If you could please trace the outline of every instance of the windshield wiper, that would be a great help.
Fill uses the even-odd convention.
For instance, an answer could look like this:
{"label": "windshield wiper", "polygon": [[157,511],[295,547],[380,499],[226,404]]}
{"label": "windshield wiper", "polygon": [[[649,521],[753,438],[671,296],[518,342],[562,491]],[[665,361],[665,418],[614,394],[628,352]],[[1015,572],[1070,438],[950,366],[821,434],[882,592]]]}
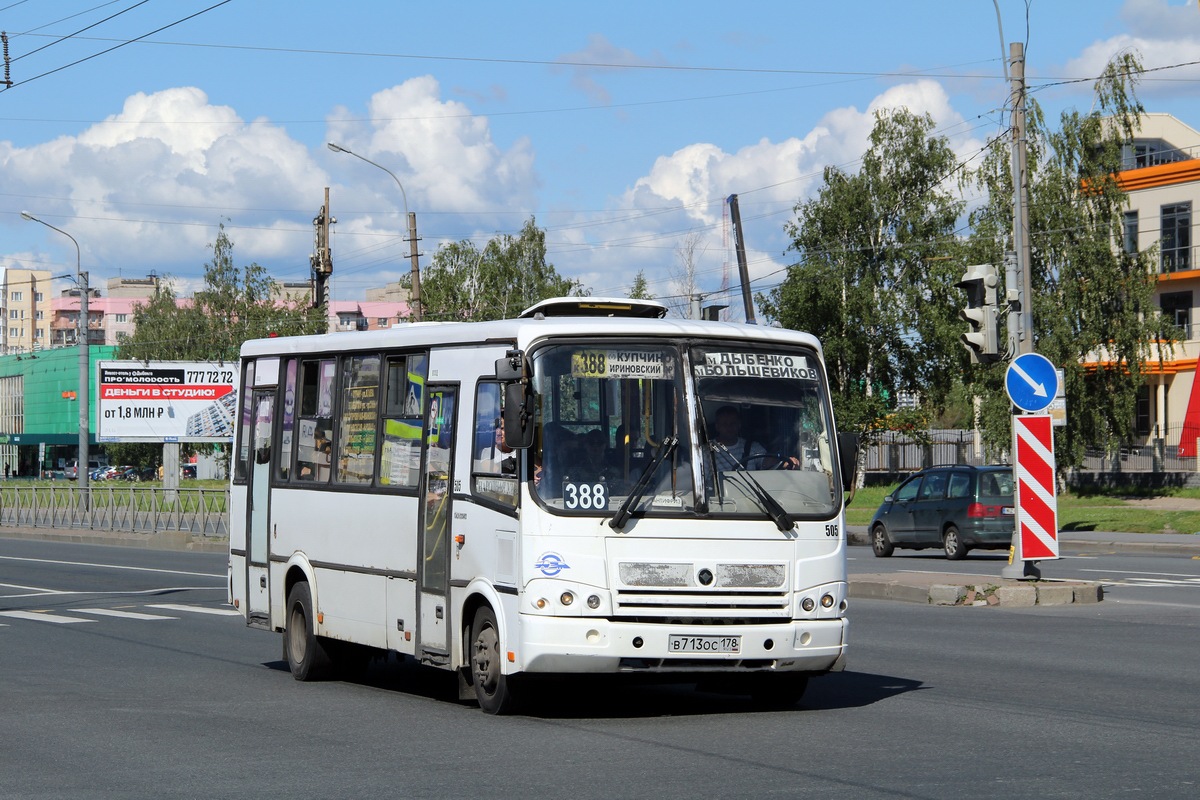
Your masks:
{"label": "windshield wiper", "polygon": [[[734,471],[745,483],[759,503],[763,511],[769,515],[781,532],[789,532],[795,524],[787,512],[777,500],[768,493],[762,485],[753,475],[733,454],[724,444],[718,440],[709,442],[709,447],[715,452],[723,452],[734,466]],[[716,482],[720,483],[720,475],[716,474]]]}
{"label": "windshield wiper", "polygon": [[663,440],[654,456],[644,469],[621,506],[608,524],[615,530],[621,530],[631,516],[633,507],[639,502],[644,495],[654,474],[661,463],[673,453],[678,444],[678,438],[670,435]]}

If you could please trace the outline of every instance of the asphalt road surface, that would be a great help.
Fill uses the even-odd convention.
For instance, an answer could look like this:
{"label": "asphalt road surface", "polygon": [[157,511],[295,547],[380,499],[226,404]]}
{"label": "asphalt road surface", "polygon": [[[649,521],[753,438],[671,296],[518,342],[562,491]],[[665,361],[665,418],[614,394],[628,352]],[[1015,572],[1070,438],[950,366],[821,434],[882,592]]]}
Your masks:
{"label": "asphalt road surface", "polygon": [[296,683],[280,660],[280,637],[247,628],[225,605],[225,557],[217,555],[0,539],[0,798],[347,797],[733,798],[1197,797],[1200,704],[1200,618],[1195,605],[1164,600],[1020,609],[937,607],[879,601],[853,601],[849,671],[814,680],[802,704],[790,711],[754,712],[743,698],[695,691],[691,686],[611,683],[580,679],[544,688],[529,714],[497,719],[456,701],[449,675],[392,661],[376,663],[361,682]]}

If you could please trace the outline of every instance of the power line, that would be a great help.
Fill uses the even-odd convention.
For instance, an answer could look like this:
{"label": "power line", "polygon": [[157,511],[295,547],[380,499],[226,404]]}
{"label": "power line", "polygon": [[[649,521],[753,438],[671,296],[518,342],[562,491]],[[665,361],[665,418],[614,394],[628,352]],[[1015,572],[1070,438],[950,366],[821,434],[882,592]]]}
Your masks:
{"label": "power line", "polygon": [[[27,79],[15,82],[2,91],[9,91],[14,88],[64,70],[126,46],[204,14],[228,3],[233,0],[221,0],[212,6],[163,26],[135,38],[126,40],[115,40],[120,42],[114,46]],[[82,40],[88,37],[75,37]]]}

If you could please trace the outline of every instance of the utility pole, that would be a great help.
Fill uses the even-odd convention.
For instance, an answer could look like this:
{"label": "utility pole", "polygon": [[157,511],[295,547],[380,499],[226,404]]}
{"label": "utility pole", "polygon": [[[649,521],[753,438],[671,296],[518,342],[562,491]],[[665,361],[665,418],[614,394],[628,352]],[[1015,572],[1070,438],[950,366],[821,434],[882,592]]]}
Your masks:
{"label": "utility pole", "polygon": [[750,290],[747,261],[744,238],[737,195],[732,193],[726,200],[729,205],[735,237],[735,245],[741,284],[746,324],[756,324],[756,320]]}
{"label": "utility pole", "polygon": [[418,256],[416,218],[415,212],[407,212],[407,219],[410,248],[411,278],[412,287],[410,301],[413,321],[422,321],[420,282],[420,276]]}
{"label": "utility pole", "polygon": [[315,248],[310,260],[313,278],[313,308],[326,308],[329,300],[327,282],[333,270],[331,251],[329,244],[329,226],[336,223],[336,218],[332,218],[329,213],[330,204],[329,187],[325,187],[324,202],[319,211],[318,215],[313,221],[315,232]]}
{"label": "utility pole", "polygon": [[[1012,148],[1010,156],[1013,186],[1013,269],[1019,282],[1019,296],[1013,306],[1014,283],[1006,286],[1010,318],[1008,329],[1011,337],[1014,332],[1012,317],[1017,316],[1016,335],[1016,352],[1009,352],[1012,359],[1034,353],[1033,304],[1027,185],[1028,181],[1025,126],[1026,122],[1025,60],[1022,42],[1010,43],[1010,57],[1012,96]],[[1024,559],[1022,529],[1026,512],[1019,482],[1016,493],[1017,504],[1009,563],[1001,571],[1001,577],[1026,580],[1038,579],[1041,574],[1036,561]],[[1019,479],[1022,468],[1018,430],[1018,411],[1014,402],[1013,415],[1013,440],[1014,477]],[[1009,260],[1006,256],[1006,280],[1010,277]],[[1053,448],[1051,440],[1050,468],[1053,472]],[[1016,367],[1015,360],[1010,370]]]}
{"label": "utility pole", "polygon": [[1010,43],[1012,94],[1012,143],[1011,164],[1013,184],[1013,249],[1016,255],[1016,269],[1020,283],[1020,296],[1016,303],[1019,314],[1019,334],[1018,349],[1021,354],[1033,352],[1032,283],[1031,279],[1028,205],[1027,190],[1028,175],[1027,168],[1025,125],[1026,121],[1025,106],[1026,100],[1023,44],[1019,42]]}

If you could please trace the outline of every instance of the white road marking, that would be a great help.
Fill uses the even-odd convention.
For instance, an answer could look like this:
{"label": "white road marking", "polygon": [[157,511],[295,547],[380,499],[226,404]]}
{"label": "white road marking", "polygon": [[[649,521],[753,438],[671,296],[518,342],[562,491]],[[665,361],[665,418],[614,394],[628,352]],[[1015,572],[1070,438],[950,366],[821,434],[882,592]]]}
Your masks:
{"label": "white road marking", "polygon": [[59,624],[86,623],[94,622],[96,620],[83,619],[63,616],[40,612],[14,610],[0,612],[0,616],[12,618],[21,619]]}
{"label": "white road marking", "polygon": [[148,621],[157,620],[167,620],[178,619],[178,617],[169,616],[111,609],[93,608],[75,608],[69,610],[74,613],[92,614],[97,615],[138,620],[144,620]]}
{"label": "white road marking", "polygon": [[176,604],[151,604],[147,607],[169,610],[191,612],[205,614],[217,615],[240,616],[241,611],[231,608],[219,608],[195,606]]}
{"label": "white road marking", "polygon": [[5,560],[68,566],[92,567],[106,569],[144,572],[217,578],[226,579],[226,573],[205,573],[163,569],[84,562],[79,562],[8,556],[0,556],[0,560]]}
{"label": "white road marking", "polygon": [[94,596],[117,595],[121,596],[155,594],[182,591],[226,591],[226,587],[196,586],[161,587],[150,589],[132,591],[126,590],[102,591],[76,590],[56,590],[47,588],[35,587],[17,586],[10,584],[0,584],[0,586],[8,586],[30,590],[26,593],[18,594],[0,595],[0,599],[42,596],[64,596],[68,595],[83,596]]}

